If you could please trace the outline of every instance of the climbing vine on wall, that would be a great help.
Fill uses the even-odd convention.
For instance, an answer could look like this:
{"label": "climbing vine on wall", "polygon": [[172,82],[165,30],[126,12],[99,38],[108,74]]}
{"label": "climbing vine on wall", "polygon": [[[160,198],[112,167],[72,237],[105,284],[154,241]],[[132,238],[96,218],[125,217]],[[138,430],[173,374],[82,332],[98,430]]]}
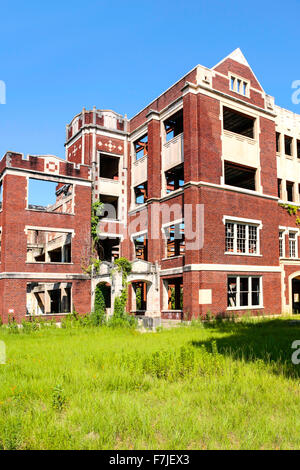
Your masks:
{"label": "climbing vine on wall", "polygon": [[280,204],[281,207],[287,211],[290,216],[295,215],[296,215],[296,217],[295,221],[296,225],[300,226],[300,218],[297,214],[299,210],[299,209],[297,206],[289,204]]}

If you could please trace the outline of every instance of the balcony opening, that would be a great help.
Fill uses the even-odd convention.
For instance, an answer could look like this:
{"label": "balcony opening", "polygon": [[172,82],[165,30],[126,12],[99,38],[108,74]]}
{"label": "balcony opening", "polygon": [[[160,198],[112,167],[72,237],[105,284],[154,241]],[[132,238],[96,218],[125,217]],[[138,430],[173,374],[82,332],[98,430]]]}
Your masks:
{"label": "balcony opening", "polygon": [[184,185],[184,163],[170,169],[165,172],[166,184],[166,190],[167,194],[173,191],[178,189]]}
{"label": "balcony opening", "polygon": [[144,235],[134,238],[135,254],[135,258],[144,260],[145,261],[149,260],[148,259],[148,241],[146,235]]}
{"label": "balcony opening", "polygon": [[121,238],[118,237],[114,238],[109,238],[101,240],[100,239],[98,252],[100,260],[103,261],[114,262],[114,260],[118,259],[120,255],[120,239]]}
{"label": "balcony opening", "polygon": [[164,123],[166,135],[166,140],[167,142],[183,132],[183,111],[181,110],[166,120]]}
{"label": "balcony opening", "polygon": [[223,109],[223,128],[228,131],[254,139],[254,132],[255,118],[250,117],[229,108],[225,107]]}
{"label": "balcony opening", "polygon": [[148,135],[146,134],[141,138],[134,142],[134,144],[136,160],[138,160],[142,158],[148,154]]}
{"label": "balcony opening", "polygon": [[146,203],[147,199],[147,182],[145,182],[139,185],[134,188],[135,198],[135,203],[138,204],[142,204]]}
{"label": "balcony opening", "polygon": [[256,169],[241,166],[227,162],[225,162],[225,184],[228,185],[241,188],[256,191]]}
{"label": "balcony opening", "polygon": [[71,246],[72,234],[70,233],[51,231],[37,230],[33,229],[31,230],[27,230],[27,262],[66,263],[71,263]]}
{"label": "balcony opening", "polygon": [[293,138],[285,135],[284,137],[285,149],[285,155],[290,156],[292,156],[292,146]]}
{"label": "balcony opening", "polygon": [[99,197],[100,202],[103,203],[103,207],[101,215],[101,218],[105,218],[113,220],[118,220],[118,202],[119,198],[116,196],[106,195],[100,194]]}
{"label": "balcony opening", "polygon": [[100,167],[99,174],[100,178],[104,178],[114,180],[119,180],[119,158],[117,157],[101,154],[100,155],[100,161],[99,165]]}
{"label": "balcony opening", "polygon": [[28,183],[28,209],[40,211],[60,213],[73,213],[73,185],[68,183],[58,183],[46,180],[40,179],[29,178]]}
{"label": "balcony opening", "polygon": [[280,148],[280,133],[276,132],[276,152],[279,153],[281,149]]}
{"label": "balcony opening", "polygon": [[292,202],[294,202],[294,183],[292,182],[287,181],[286,184],[287,201]]}
{"label": "balcony opening", "polygon": [[32,282],[27,284],[27,315],[39,315],[50,314],[71,313],[71,283],[44,283]]}

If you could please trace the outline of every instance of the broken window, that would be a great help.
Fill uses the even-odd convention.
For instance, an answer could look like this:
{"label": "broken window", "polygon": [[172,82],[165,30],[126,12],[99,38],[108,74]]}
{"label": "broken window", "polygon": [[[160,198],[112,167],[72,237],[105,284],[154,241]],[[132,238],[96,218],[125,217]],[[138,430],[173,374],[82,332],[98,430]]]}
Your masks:
{"label": "broken window", "polygon": [[134,142],[134,146],[135,150],[136,160],[138,160],[144,156],[148,154],[148,135],[146,134],[141,138]]}
{"label": "broken window", "polygon": [[165,227],[164,231],[165,233],[167,253],[166,254],[167,258],[183,255],[185,254],[185,244],[184,227],[184,223],[179,223]]}
{"label": "broken window", "polygon": [[135,203],[138,204],[142,204],[146,202],[147,200],[147,182],[145,182],[139,185],[134,188],[135,196]]}
{"label": "broken window", "polygon": [[136,312],[139,313],[144,313],[147,309],[147,286],[146,282],[140,281],[142,282],[134,282],[132,283],[135,294],[136,302]]}
{"label": "broken window", "polygon": [[176,166],[165,172],[166,184],[166,190],[167,194],[177,189],[178,189],[184,185],[184,166],[185,165],[181,164],[177,166]]}
{"label": "broken window", "polygon": [[242,135],[254,139],[254,132],[255,118],[253,118],[226,107],[223,107],[223,128],[228,131]]}
{"label": "broken window", "polygon": [[286,183],[287,201],[292,202],[294,202],[294,183],[292,182],[287,181]]}
{"label": "broken window", "polygon": [[243,276],[237,276],[231,277],[231,275],[228,279],[228,284],[227,291],[228,299],[227,304],[229,308],[250,307],[254,307],[261,306],[262,296],[262,282],[261,277]]}
{"label": "broken window", "polygon": [[282,199],[282,180],[280,179],[277,180],[278,192],[278,198],[281,199]]}
{"label": "broken window", "polygon": [[276,132],[276,152],[279,153],[280,151],[280,133]]}
{"label": "broken window", "polygon": [[101,239],[99,243],[99,249],[98,249],[100,261],[101,260],[103,261],[114,262],[114,260],[119,258],[120,254],[120,238],[116,237],[118,238],[113,238]]}
{"label": "broken window", "polygon": [[258,227],[255,225],[245,224],[233,222],[226,222],[225,227],[225,253],[244,254],[258,254],[258,246],[259,242],[258,237]]}
{"label": "broken window", "polygon": [[183,111],[181,110],[166,120],[164,123],[166,135],[166,140],[167,142],[183,132]]}
{"label": "broken window", "polygon": [[256,189],[256,169],[245,167],[231,163],[225,161],[225,184],[255,191]]}
{"label": "broken window", "polygon": [[135,253],[135,257],[138,259],[147,260],[148,248],[148,241],[146,235],[141,235],[141,236],[134,238]]}
{"label": "broken window", "polygon": [[27,315],[39,315],[50,314],[71,313],[71,290],[72,284],[60,282],[56,283],[44,283],[32,282],[27,284]]}
{"label": "broken window", "polygon": [[99,197],[101,203],[103,203],[103,207],[101,210],[101,217],[113,220],[118,220],[118,203],[119,199],[117,196],[113,196],[100,194]]}
{"label": "broken window", "polygon": [[292,146],[293,138],[285,135],[284,137],[285,149],[285,155],[290,156],[292,156]]}
{"label": "broken window", "polygon": [[60,183],[39,179],[29,178],[28,187],[28,209],[34,210],[61,213],[73,213],[73,185],[68,183]]}
{"label": "broken window", "polygon": [[100,170],[99,171],[99,176],[102,178],[117,180],[119,179],[119,158],[117,157],[112,156],[108,155],[100,154],[99,163]]}
{"label": "broken window", "polygon": [[47,231],[35,229],[27,229],[27,262],[65,263],[71,263],[71,247],[72,235],[71,233],[56,231]]}
{"label": "broken window", "polygon": [[168,279],[165,282],[168,294],[168,305],[167,309],[170,310],[177,310],[181,311],[183,308],[183,277],[178,277],[180,278]]}

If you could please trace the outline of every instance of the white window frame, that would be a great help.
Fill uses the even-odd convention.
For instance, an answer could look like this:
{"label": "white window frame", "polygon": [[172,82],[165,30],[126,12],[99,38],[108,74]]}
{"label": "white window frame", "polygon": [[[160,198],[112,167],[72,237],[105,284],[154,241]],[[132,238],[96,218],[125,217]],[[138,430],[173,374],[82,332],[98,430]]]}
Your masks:
{"label": "white window frame", "polygon": [[[223,223],[225,227],[225,249],[224,254],[232,255],[249,256],[262,256],[260,252],[260,231],[262,228],[262,222],[259,220],[247,219],[227,216],[223,216]],[[246,236],[245,241],[245,253],[241,253],[237,251],[237,225],[245,225]],[[234,245],[233,252],[226,251],[226,224],[231,222],[234,226],[234,234],[233,241]],[[249,253],[249,226],[257,227],[257,242],[256,253]]]}
{"label": "white window frame", "polygon": [[[299,231],[294,229],[290,229],[288,230],[289,248],[289,258],[292,259],[298,259],[298,239]],[[295,256],[291,256],[290,241],[291,240],[293,240],[295,244]],[[292,239],[290,239],[290,234],[294,234],[296,236]]]}
{"label": "white window frame", "polygon": [[[255,275],[249,276],[232,274],[227,276],[227,297],[228,295],[228,278],[236,278],[236,306],[231,307],[227,305],[227,310],[240,310],[259,309],[264,308],[263,303],[263,290],[262,275]],[[240,306],[240,278],[248,278],[248,306]],[[252,278],[259,279],[259,299],[260,303],[257,305],[252,305]]]}
{"label": "white window frame", "polygon": [[[279,228],[279,254],[279,258],[285,258],[285,237],[286,233],[285,229],[283,229]],[[280,253],[281,251],[282,253],[281,255]]]}

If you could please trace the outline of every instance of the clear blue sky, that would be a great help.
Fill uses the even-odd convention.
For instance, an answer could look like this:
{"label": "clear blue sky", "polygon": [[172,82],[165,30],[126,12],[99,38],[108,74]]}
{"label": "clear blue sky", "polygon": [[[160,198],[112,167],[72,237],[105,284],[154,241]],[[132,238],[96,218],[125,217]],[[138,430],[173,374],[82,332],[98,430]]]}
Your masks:
{"label": "clear blue sky", "polygon": [[198,63],[211,67],[237,47],[241,48],[265,90],[276,98],[276,103],[300,114],[300,105],[293,105],[291,83],[300,79],[299,56],[299,22],[300,0],[274,1],[182,1],[111,1],[93,0],[9,1],[3,0],[0,4],[0,79],[7,83],[7,105],[0,105],[0,157],[8,150],[34,154],[49,153],[64,157],[65,124],[84,107],[110,108],[131,117]]}

